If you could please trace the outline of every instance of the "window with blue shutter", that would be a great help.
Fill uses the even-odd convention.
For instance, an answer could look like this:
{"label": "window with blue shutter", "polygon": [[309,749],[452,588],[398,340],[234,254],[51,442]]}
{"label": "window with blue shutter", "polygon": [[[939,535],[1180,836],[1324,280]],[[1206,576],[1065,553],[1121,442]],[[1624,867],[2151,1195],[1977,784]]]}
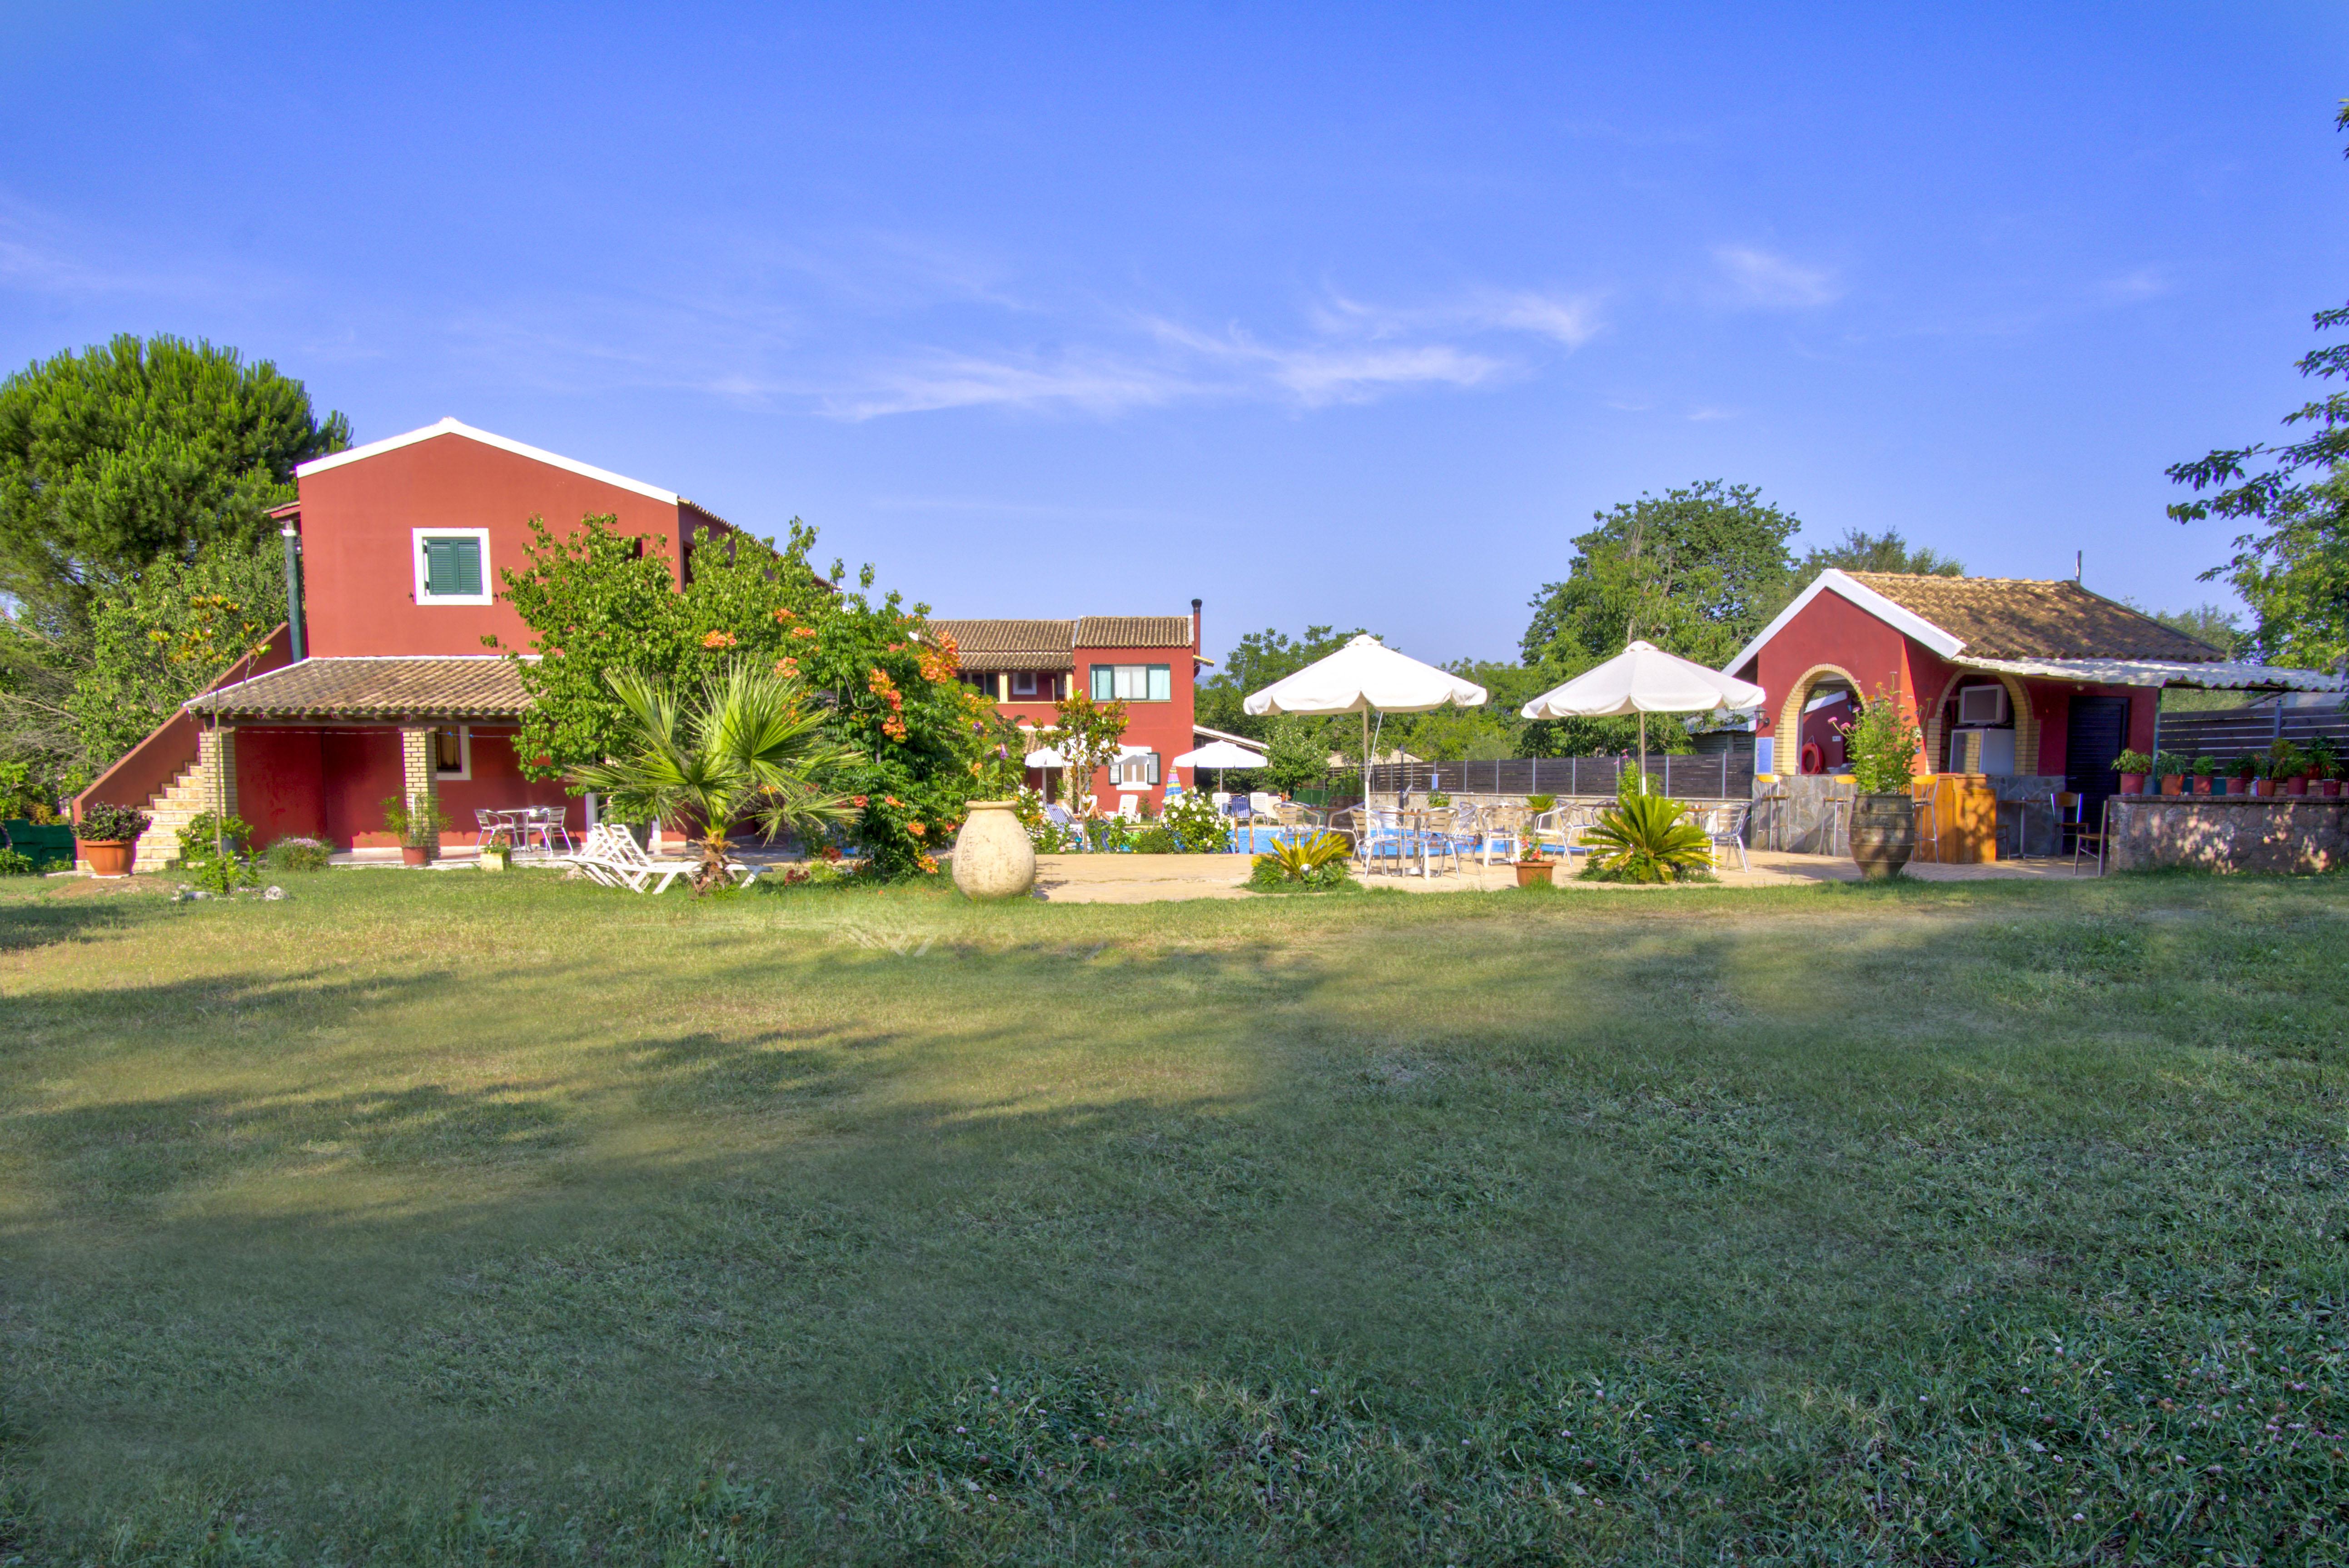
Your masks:
{"label": "window with blue shutter", "polygon": [[1171,665],[1098,665],[1092,667],[1092,691],[1095,701],[1171,701]]}
{"label": "window with blue shutter", "polygon": [[423,541],[426,593],[431,597],[477,597],[482,594],[481,542],[474,537],[427,537]]}

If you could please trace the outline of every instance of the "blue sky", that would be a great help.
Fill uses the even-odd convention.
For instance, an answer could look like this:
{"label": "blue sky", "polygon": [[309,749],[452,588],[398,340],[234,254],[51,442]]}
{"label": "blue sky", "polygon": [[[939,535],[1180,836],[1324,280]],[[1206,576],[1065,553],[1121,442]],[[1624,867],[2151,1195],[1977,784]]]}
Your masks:
{"label": "blue sky", "polygon": [[0,77],[0,358],[16,365],[123,330],[204,336],[275,360],[372,440],[449,415],[671,487],[761,533],[803,515],[835,552],[951,615],[1148,613],[1206,599],[1211,652],[1253,627],[1366,623],[1423,658],[1506,657],[1594,508],[1702,477],[1750,482],[1805,520],[1806,542],[1893,526],[1990,576],[2066,576],[2082,549],[2090,587],[2165,607],[2216,597],[2195,575],[2224,554],[2223,530],[2168,523],[2165,464],[2276,431],[2314,309],[2349,298],[2349,171],[2330,117],[2348,88],[2349,14],[2330,6],[1587,7],[551,8],[136,7],[11,5]]}

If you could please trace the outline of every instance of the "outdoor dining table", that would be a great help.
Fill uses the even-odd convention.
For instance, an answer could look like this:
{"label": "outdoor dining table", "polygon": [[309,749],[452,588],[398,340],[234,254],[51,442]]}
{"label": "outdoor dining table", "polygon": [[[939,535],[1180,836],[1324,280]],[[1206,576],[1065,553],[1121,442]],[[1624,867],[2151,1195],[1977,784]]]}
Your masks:
{"label": "outdoor dining table", "polygon": [[[516,850],[524,848],[531,816],[539,808],[525,806],[510,808],[491,808],[487,813],[498,825],[498,830],[503,833],[510,846]],[[551,844],[542,838],[543,846],[552,854]]]}

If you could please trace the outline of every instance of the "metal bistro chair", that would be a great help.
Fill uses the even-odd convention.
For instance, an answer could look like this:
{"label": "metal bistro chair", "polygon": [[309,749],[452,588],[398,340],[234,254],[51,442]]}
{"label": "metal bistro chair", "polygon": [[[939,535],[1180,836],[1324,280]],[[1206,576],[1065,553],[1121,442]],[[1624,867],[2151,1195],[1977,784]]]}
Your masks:
{"label": "metal bistro chair", "polygon": [[2092,827],[2085,823],[2084,796],[2076,792],[2057,792],[2054,797],[2057,810],[2059,842],[2062,833],[2068,832],[2074,836],[2073,869],[2077,873],[2082,857],[2093,843],[2098,876],[2103,875],[2106,836],[2102,822]]}
{"label": "metal bistro chair", "polygon": [[544,851],[550,857],[554,854],[554,840],[558,836],[562,838],[564,855],[571,855],[576,852],[563,814],[551,806],[536,806],[529,809],[523,819],[523,836],[525,843],[534,835]]}
{"label": "metal bistro chair", "polygon": [[507,826],[492,809],[476,808],[474,812],[477,826],[476,848],[487,847],[499,835],[508,833]]}
{"label": "metal bistro chair", "polygon": [[1713,808],[1706,814],[1705,831],[1717,865],[1722,861],[1721,850],[1732,845],[1736,848],[1741,871],[1750,870],[1744,837],[1751,803],[1741,803]]}

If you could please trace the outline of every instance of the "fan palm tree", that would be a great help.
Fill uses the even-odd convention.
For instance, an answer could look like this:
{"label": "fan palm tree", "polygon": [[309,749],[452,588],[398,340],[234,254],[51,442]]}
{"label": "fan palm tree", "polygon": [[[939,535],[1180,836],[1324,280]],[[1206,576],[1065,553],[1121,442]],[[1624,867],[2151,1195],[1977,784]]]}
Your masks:
{"label": "fan palm tree", "polygon": [[738,664],[707,680],[688,702],[674,687],[631,671],[608,673],[607,680],[626,714],[616,756],[574,771],[573,783],[609,795],[615,814],[626,819],[694,817],[701,824],[701,865],[692,878],[698,895],[726,880],[730,827],[748,820],[768,839],[789,828],[807,838],[855,815],[850,798],[830,787],[833,779],[858,760],[856,752],[823,733],[823,713],[809,704],[799,683],[750,664]]}

